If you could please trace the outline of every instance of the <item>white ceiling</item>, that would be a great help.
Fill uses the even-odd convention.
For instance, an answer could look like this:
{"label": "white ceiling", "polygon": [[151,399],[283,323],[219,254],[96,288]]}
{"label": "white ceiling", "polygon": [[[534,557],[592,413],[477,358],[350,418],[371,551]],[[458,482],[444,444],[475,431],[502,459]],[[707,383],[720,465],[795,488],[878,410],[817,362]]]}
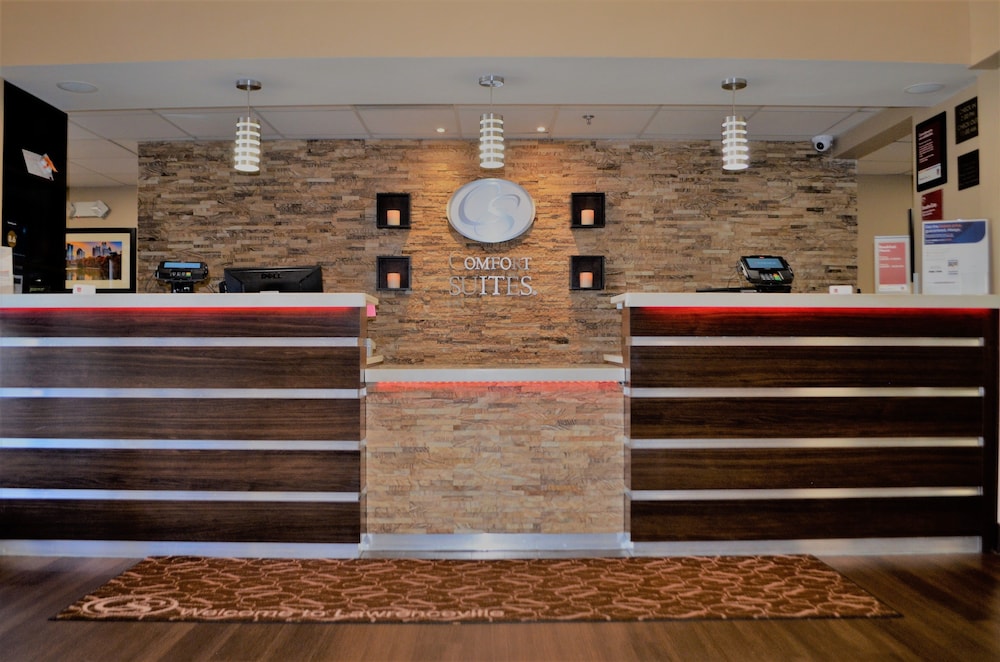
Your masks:
{"label": "white ceiling", "polygon": [[[820,134],[841,135],[865,122],[885,108],[935,106],[973,82],[976,75],[963,65],[902,63],[600,58],[465,58],[355,58],[333,60],[307,59],[126,63],[9,67],[0,69],[1,77],[70,114],[68,179],[71,186],[131,186],[137,182],[137,143],[152,140],[232,140],[237,116],[246,113],[247,94],[234,86],[238,78],[258,78],[264,86],[249,96],[253,112],[262,119],[264,139],[476,139],[480,114],[490,109],[490,89],[478,85],[479,76],[492,73],[505,77],[505,86],[493,90],[492,111],[504,114],[506,139],[571,139],[718,140],[722,118],[731,111],[732,94],[720,88],[723,79],[739,75],[750,83],[735,95],[737,113],[747,116],[752,140],[807,141]],[[912,152],[908,139],[859,161],[861,174],[900,174],[910,172]],[[62,81],[87,81],[98,88],[94,93],[69,93],[56,86]],[[941,91],[919,95],[905,93],[906,86],[930,82],[941,83]]]}

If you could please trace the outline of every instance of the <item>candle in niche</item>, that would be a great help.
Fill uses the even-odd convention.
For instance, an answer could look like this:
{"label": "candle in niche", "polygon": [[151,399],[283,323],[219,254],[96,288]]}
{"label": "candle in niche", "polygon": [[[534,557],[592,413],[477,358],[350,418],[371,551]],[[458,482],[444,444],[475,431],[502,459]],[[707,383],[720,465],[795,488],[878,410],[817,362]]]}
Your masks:
{"label": "candle in niche", "polygon": [[586,226],[590,226],[594,225],[595,219],[595,211],[592,209],[581,209],[581,225]]}
{"label": "candle in niche", "polygon": [[594,275],[593,272],[589,272],[585,271],[579,273],[579,285],[581,289],[588,289],[593,288],[593,279]]}
{"label": "candle in niche", "polygon": [[400,273],[392,272],[386,273],[387,289],[399,289],[401,285],[401,277]]}
{"label": "candle in niche", "polygon": [[392,226],[400,226],[400,210],[394,209],[390,209],[386,211],[387,217],[387,225]]}

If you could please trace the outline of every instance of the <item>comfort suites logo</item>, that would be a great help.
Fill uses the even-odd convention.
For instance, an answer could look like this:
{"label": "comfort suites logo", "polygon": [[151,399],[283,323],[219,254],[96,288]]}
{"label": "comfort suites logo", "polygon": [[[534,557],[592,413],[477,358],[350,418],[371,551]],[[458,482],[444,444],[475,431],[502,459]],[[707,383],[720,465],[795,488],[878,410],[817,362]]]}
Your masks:
{"label": "comfort suites logo", "polygon": [[521,235],[532,226],[535,215],[535,205],[530,195],[519,185],[511,181],[495,178],[488,178],[470,182],[456,191],[449,202],[447,212],[450,225],[459,233],[466,238],[483,243],[498,243],[511,240]]}
{"label": "comfort suites logo", "polygon": [[[520,186],[508,180],[489,178],[470,182],[456,191],[449,202],[447,212],[450,225],[464,237],[485,244],[496,244],[514,239],[525,233],[533,223],[535,215],[535,205],[530,195]],[[524,256],[483,256],[449,257],[449,268],[454,272],[449,281],[450,295],[455,296],[532,296],[538,293],[531,284],[530,266],[531,258]]]}

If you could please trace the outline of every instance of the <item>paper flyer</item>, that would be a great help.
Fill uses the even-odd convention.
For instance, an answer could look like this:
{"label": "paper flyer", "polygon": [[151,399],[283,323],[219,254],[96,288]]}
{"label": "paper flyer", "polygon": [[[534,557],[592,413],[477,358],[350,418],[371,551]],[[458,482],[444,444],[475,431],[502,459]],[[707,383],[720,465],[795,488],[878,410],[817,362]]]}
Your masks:
{"label": "paper flyer", "polygon": [[988,223],[986,219],[966,220],[957,219],[946,221],[931,221],[923,223],[922,260],[922,274],[923,294],[954,294],[969,295],[990,294]]}

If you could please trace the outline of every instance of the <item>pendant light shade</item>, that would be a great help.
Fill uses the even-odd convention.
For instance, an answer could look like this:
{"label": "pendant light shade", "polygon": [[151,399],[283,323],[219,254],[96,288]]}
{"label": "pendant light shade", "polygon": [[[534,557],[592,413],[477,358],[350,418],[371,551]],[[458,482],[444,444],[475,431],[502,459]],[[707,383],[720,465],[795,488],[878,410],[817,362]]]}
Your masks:
{"label": "pendant light shade", "polygon": [[747,87],[747,80],[740,78],[731,78],[723,81],[721,88],[732,91],[732,114],[726,117],[722,127],[722,143],[723,169],[731,171],[747,169],[749,165],[749,146],[747,128],[747,123],[744,117],[736,114],[735,109],[735,91]]}
{"label": "pendant light shade", "polygon": [[504,151],[503,120],[502,115],[490,112],[481,115],[480,124],[479,155],[481,168],[489,169],[503,168],[504,164]]}
{"label": "pendant light shade", "polygon": [[479,151],[480,167],[487,169],[496,169],[504,167],[504,138],[503,119],[502,115],[492,112],[492,88],[501,87],[504,83],[503,77],[491,74],[480,78],[479,85],[490,88],[490,112],[481,114],[479,136]]}
{"label": "pendant light shade", "polygon": [[252,115],[250,109],[250,92],[261,89],[261,82],[249,79],[242,79],[237,81],[236,85],[238,89],[247,91],[247,116],[238,118],[234,154],[234,167],[238,172],[255,173],[260,171],[261,153],[261,125]]}

